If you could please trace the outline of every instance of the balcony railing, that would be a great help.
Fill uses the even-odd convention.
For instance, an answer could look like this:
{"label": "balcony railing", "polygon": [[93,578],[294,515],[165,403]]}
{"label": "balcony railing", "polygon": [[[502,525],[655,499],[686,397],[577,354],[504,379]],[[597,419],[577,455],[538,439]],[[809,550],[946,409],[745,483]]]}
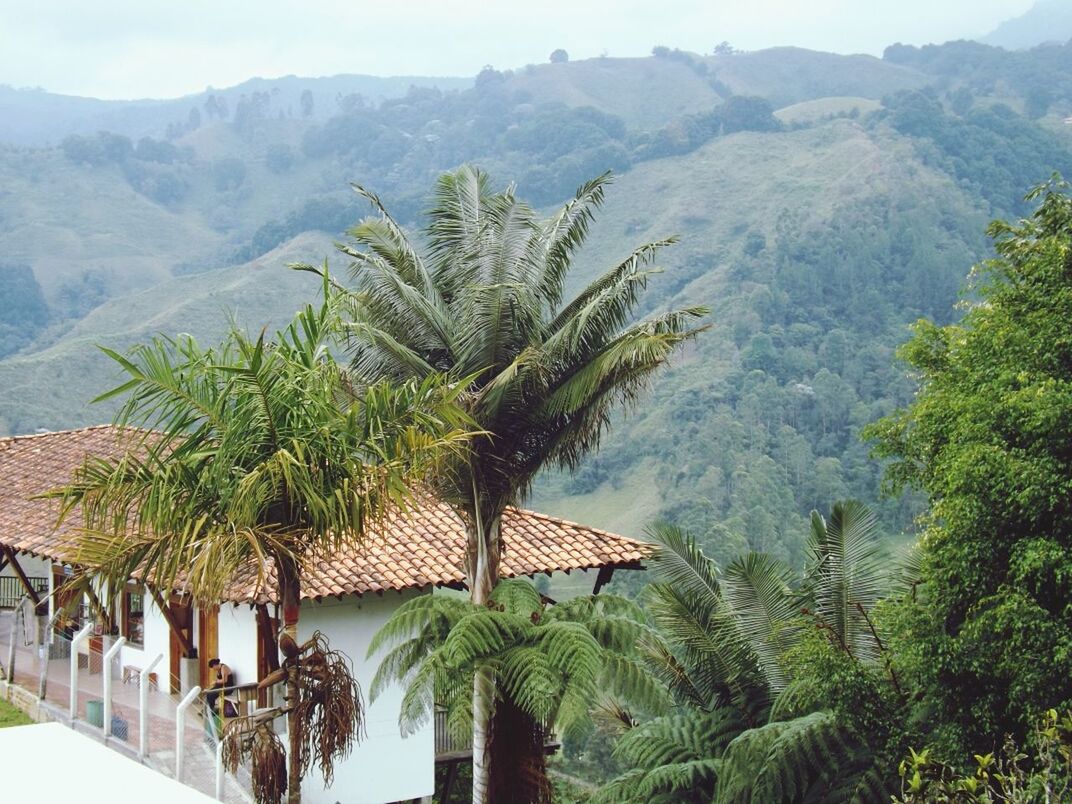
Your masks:
{"label": "balcony railing", "polygon": [[[448,762],[471,758],[472,752],[472,746],[471,735],[467,735],[462,739],[458,739],[451,733],[447,723],[447,711],[438,705],[434,712],[434,735],[435,757],[437,762]],[[550,754],[558,750],[561,744],[551,728],[545,726],[545,751]]]}
{"label": "balcony railing", "polygon": [[[15,576],[6,576],[0,576],[0,609],[11,609],[16,607],[26,592],[19,578]],[[43,596],[47,595],[49,586],[48,579],[44,577],[29,577],[30,585],[38,595]]]}

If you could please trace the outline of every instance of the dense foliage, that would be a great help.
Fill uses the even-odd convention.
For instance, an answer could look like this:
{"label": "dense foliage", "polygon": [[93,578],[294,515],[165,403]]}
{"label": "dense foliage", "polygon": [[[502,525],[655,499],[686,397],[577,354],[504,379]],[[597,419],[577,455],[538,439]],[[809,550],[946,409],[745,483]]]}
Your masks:
{"label": "dense foliage", "polygon": [[888,478],[895,489],[912,486],[928,493],[932,508],[922,542],[922,581],[916,598],[893,613],[897,634],[893,645],[900,668],[920,689],[919,717],[928,723],[932,739],[947,757],[997,749],[1007,732],[1022,741],[1040,712],[1072,703],[1072,523],[1068,503],[1072,489],[1072,265],[1072,201],[1062,183],[1051,183],[1030,195],[1041,203],[1030,220],[991,225],[998,257],[982,265],[976,275],[976,297],[961,323],[941,327],[922,320],[901,353],[922,383],[916,401],[868,429],[881,456],[893,459]]}
{"label": "dense foliage", "polygon": [[11,353],[30,343],[33,339],[49,322],[50,311],[34,273],[28,265],[0,263],[0,298],[5,302],[0,307],[0,358]]}
{"label": "dense foliage", "polygon": [[[885,723],[871,722],[846,707],[862,685],[869,688],[857,700],[873,703],[875,693],[894,703],[902,694],[885,661],[884,648],[872,621],[875,603],[889,587],[880,567],[875,516],[858,503],[835,504],[829,520],[813,513],[807,570],[802,577],[769,556],[750,552],[721,569],[677,529],[662,527],[653,532],[660,545],[653,558],[658,580],[643,597],[661,636],[644,646],[652,674],[674,694],[676,708],[655,717],[639,717],[619,708],[618,727],[624,730],[613,751],[627,770],[598,794],[597,801],[644,802],[655,801],[738,802],[883,800],[893,781]],[[881,707],[869,713],[882,720]]]}

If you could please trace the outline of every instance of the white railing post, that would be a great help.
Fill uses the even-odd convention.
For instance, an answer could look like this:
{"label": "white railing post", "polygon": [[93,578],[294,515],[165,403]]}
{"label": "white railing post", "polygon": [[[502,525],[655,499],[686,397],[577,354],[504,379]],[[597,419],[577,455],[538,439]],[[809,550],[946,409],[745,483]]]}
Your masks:
{"label": "white railing post", "polygon": [[223,755],[224,741],[221,739],[217,742],[215,756],[215,797],[217,801],[224,801],[223,792],[224,794],[224,774]]}
{"label": "white railing post", "polygon": [[139,758],[143,759],[148,755],[149,727],[148,697],[151,672],[163,658],[162,652],[145,669],[141,670],[139,677],[139,709],[140,713],[139,732]]}
{"label": "white railing post", "polygon": [[178,705],[176,711],[176,734],[175,757],[175,777],[177,781],[182,782],[184,753],[184,730],[186,710],[201,693],[201,686],[194,686],[187,694]]}
{"label": "white railing post", "polygon": [[12,630],[10,635],[10,639],[7,664],[5,668],[5,679],[8,683],[12,683],[14,679],[14,671],[16,652],[16,645],[18,625],[22,607],[22,598],[13,610],[12,623]]}
{"label": "white railing post", "polygon": [[71,639],[70,654],[70,696],[69,713],[72,726],[77,717],[78,705],[78,649],[80,645],[90,634],[93,628],[93,624],[87,624]]}
{"label": "white railing post", "polygon": [[103,720],[102,724],[103,734],[106,738],[111,736],[112,732],[111,718],[112,714],[112,685],[113,681],[111,663],[114,657],[127,641],[126,637],[119,637],[103,656],[103,676],[102,680],[103,686]]}

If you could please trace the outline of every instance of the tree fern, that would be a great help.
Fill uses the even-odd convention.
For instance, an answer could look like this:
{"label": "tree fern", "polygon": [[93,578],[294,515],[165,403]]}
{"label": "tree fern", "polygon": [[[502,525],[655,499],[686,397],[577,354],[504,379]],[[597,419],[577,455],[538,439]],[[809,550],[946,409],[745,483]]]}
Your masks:
{"label": "tree fern", "polygon": [[400,683],[405,687],[399,724],[407,734],[427,720],[436,704],[446,707],[451,730],[472,724],[471,692],[473,675],[482,667],[493,671],[500,693],[536,722],[550,724],[569,732],[584,724],[600,692],[613,692],[654,712],[667,705],[667,695],[641,666],[638,639],[658,640],[651,628],[639,618],[644,615],[636,605],[619,598],[580,599],[548,607],[528,580],[514,579],[501,581],[486,607],[444,595],[427,595],[405,602],[395,612],[370,643],[369,655],[387,649],[371,686],[374,700],[391,683]]}
{"label": "tree fern", "polygon": [[858,503],[835,504],[829,521],[814,513],[809,572],[801,579],[776,560],[761,554],[744,555],[721,572],[686,534],[664,525],[650,531],[658,544],[652,563],[659,582],[648,586],[643,597],[663,638],[643,645],[648,673],[671,692],[679,706],[677,713],[656,717],[624,730],[614,754],[632,769],[604,787],[597,800],[638,802],[696,800],[726,802],[827,801],[864,802],[882,800],[884,780],[874,755],[828,712],[815,710],[821,699],[813,683],[791,676],[784,657],[799,644],[807,623],[800,611],[805,603],[855,661],[872,662],[878,647],[866,616],[885,586],[878,567],[874,517]]}
{"label": "tree fern", "polygon": [[811,786],[836,773],[840,764],[853,753],[854,747],[849,733],[829,712],[816,712],[790,721],[778,721],[743,733],[728,746],[718,766],[718,783],[714,799],[717,804],[743,804],[796,801],[803,797]]}

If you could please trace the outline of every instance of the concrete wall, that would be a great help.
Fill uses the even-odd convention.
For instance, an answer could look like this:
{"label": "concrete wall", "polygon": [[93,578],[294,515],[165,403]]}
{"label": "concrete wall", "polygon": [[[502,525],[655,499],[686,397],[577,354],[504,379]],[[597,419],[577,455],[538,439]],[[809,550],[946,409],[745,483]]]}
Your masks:
{"label": "concrete wall", "polygon": [[381,657],[365,658],[372,637],[397,607],[405,600],[419,593],[409,592],[402,595],[392,592],[382,597],[370,596],[303,604],[298,634],[302,640],[309,638],[316,629],[323,632],[333,647],[349,655],[365,701],[367,737],[349,757],[336,765],[333,786],[326,790],[315,768],[303,782],[303,800],[315,804],[342,802],[361,804],[380,804],[429,796],[434,793],[434,734],[431,720],[417,733],[403,740],[397,725],[403,690],[396,687],[385,692],[371,705],[368,700],[368,691]]}

